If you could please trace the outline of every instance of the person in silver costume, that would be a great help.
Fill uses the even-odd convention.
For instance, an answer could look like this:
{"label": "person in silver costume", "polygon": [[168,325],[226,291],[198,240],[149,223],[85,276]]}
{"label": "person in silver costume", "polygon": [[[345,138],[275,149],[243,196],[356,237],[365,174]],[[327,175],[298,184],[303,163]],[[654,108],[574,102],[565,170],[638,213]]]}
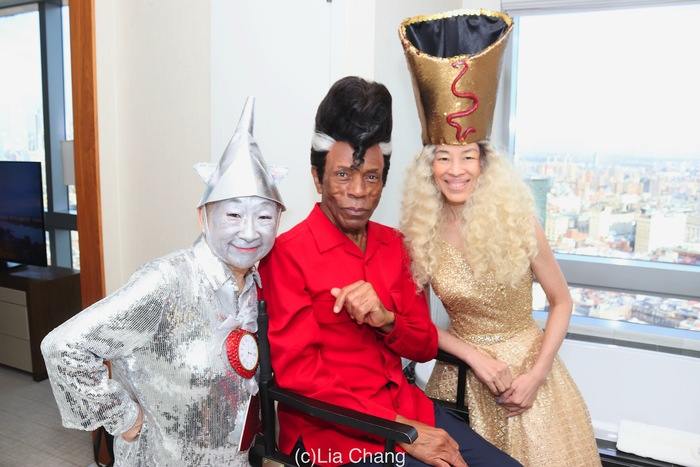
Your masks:
{"label": "person in silver costume", "polygon": [[[41,345],[53,392],[65,427],[92,431],[101,426],[115,436],[115,466],[226,466],[248,465],[246,446],[240,446],[249,398],[258,391],[254,375],[258,348],[247,348],[254,364],[242,373],[236,359],[246,360],[231,343],[231,337],[257,331],[257,288],[261,285],[255,264],[269,252],[274,242],[281,213],[285,208],[277,189],[274,174],[268,169],[252,136],[254,99],[250,97],[247,102],[235,133],[218,164],[198,164],[196,169],[208,186],[197,209],[203,233],[192,246],[145,264],[117,291],[86,309],[49,333]],[[105,363],[111,362],[112,379]]]}

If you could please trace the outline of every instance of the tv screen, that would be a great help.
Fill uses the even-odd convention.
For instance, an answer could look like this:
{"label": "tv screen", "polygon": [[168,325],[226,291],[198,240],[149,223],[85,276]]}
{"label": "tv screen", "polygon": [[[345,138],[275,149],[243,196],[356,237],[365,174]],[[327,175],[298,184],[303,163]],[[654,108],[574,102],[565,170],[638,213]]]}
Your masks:
{"label": "tv screen", "polygon": [[46,237],[45,232],[42,175],[41,162],[0,161],[0,267],[8,267],[20,264],[42,266],[47,266]]}

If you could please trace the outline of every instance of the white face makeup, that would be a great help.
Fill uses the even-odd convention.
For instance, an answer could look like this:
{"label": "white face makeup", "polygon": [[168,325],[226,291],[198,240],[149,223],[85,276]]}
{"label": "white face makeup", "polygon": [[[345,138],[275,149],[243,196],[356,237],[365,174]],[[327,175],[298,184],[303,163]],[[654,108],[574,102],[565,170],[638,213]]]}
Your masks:
{"label": "white face makeup", "polygon": [[216,254],[231,267],[235,269],[246,271],[269,252],[274,244],[280,215],[279,204],[257,196],[250,196],[219,201],[207,205],[207,235],[209,244]]}

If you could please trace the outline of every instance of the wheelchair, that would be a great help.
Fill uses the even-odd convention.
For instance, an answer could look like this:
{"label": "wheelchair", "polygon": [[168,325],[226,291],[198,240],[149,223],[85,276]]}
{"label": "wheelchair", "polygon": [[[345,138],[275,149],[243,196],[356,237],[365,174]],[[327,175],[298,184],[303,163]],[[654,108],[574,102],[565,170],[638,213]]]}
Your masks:
{"label": "wheelchair", "polygon": [[[276,386],[270,360],[270,350],[267,336],[268,328],[268,318],[265,300],[259,300],[258,305],[258,337],[260,352],[260,406],[263,432],[257,435],[249,451],[249,461],[252,467],[298,467],[293,457],[279,451],[276,444],[276,403],[286,405],[318,419],[366,432],[384,439],[385,454],[394,452],[397,443],[413,444],[419,433],[411,426],[302,396]],[[464,404],[466,387],[467,364],[455,357],[439,350],[436,359],[458,366],[457,404],[434,400],[439,403],[457,411],[467,421],[468,413]],[[387,466],[392,465],[390,461],[394,456],[385,455]]]}

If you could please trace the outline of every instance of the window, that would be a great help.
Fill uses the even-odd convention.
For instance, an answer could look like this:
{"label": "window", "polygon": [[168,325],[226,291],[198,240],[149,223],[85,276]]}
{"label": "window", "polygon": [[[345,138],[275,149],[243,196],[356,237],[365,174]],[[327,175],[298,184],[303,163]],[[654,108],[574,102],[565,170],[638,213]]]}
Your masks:
{"label": "window", "polygon": [[[575,314],[622,322],[645,336],[659,327],[700,330],[700,147],[696,135],[697,110],[700,106],[700,64],[693,58],[695,45],[700,43],[700,4],[693,4],[570,12],[551,11],[560,1],[504,0],[503,7],[517,20],[513,40],[513,61],[505,66],[513,84],[507,99],[510,103],[510,150],[514,161],[532,187],[542,225],[571,287],[576,303]],[[590,7],[593,2],[572,2],[566,6]],[[689,332],[693,339],[700,339],[700,333]]]}
{"label": "window", "polygon": [[67,6],[56,5],[60,2],[39,1],[28,4],[24,1],[0,1],[0,61],[4,70],[0,77],[0,160],[41,161],[44,171],[45,216],[49,250],[49,263],[57,266],[78,268],[76,207],[73,187],[65,183],[60,141],[72,139],[72,119],[69,43]]}

